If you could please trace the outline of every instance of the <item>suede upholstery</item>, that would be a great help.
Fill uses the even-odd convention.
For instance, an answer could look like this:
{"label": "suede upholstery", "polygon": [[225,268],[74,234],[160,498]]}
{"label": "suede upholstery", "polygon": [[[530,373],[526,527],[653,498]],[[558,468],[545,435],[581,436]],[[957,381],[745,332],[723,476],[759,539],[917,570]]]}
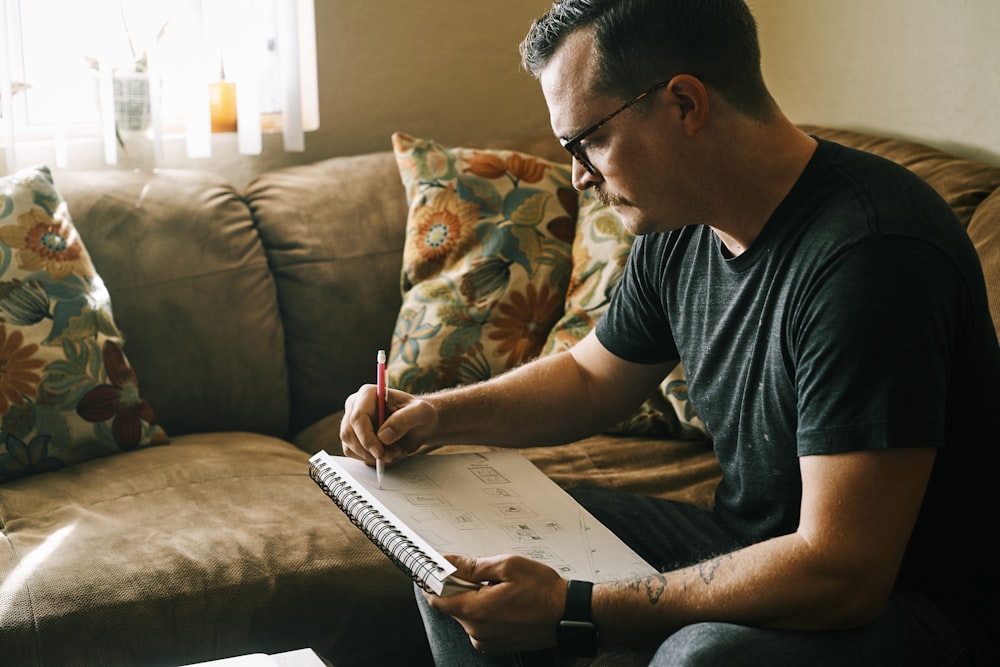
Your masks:
{"label": "suede upholstery", "polygon": [[291,380],[291,427],[294,432],[341,408],[345,397],[363,381],[374,381],[374,353],[379,346],[387,348],[401,300],[398,277],[402,256],[407,206],[403,188],[390,153],[334,159],[264,174],[248,186],[246,196],[272,271],[285,333],[288,374]]}
{"label": "suede upholstery", "polygon": [[[374,381],[374,352],[389,343],[401,302],[399,277],[408,207],[393,155],[387,151],[266,172],[240,193],[218,176],[195,171],[54,173],[55,182],[108,289],[129,358],[171,443],[87,462],[0,485],[0,665],[176,665],[258,651],[273,652],[310,646],[337,666],[419,664],[425,648],[408,580],[355,529],[307,476],[308,453],[321,448],[337,452],[338,409],[359,384]],[[710,506],[719,474],[709,442],[601,435],[571,445],[527,450],[526,454],[564,487],[587,482]],[[1000,322],[1000,168],[959,158],[908,141],[809,127],[812,132],[885,155],[911,168],[944,194],[966,226],[983,260],[995,321]],[[566,160],[561,147],[549,137],[528,141],[482,142],[481,147],[514,148],[542,157]]]}
{"label": "suede upholstery", "polygon": [[981,259],[984,269],[991,311],[995,327],[1000,333],[1000,271],[996,271],[1000,264],[1000,189],[997,189],[977,207],[969,223],[967,230]]}
{"label": "suede upholstery", "polygon": [[111,295],[114,316],[125,336],[126,351],[162,424],[169,424],[170,435],[232,429],[237,423],[242,429],[280,437],[287,432],[289,396],[286,367],[282,354],[284,339],[274,281],[254,222],[243,198],[215,174],[164,170],[153,173],[101,171],[88,173],[63,173],[55,176],[56,187],[66,197],[72,217]]}

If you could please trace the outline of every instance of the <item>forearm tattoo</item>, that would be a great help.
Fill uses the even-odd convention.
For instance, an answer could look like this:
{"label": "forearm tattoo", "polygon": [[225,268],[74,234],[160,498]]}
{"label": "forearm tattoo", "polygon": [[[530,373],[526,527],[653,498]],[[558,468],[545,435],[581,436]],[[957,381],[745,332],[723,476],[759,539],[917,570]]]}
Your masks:
{"label": "forearm tattoo", "polygon": [[[644,593],[650,605],[657,605],[666,591],[668,582],[667,573],[658,573],[641,579],[624,582],[618,584],[623,588],[630,591]],[[706,586],[711,584],[721,563],[722,559],[732,557],[728,554],[704,561],[693,566],[694,571],[698,577]],[[686,583],[681,585],[686,587]]]}
{"label": "forearm tattoo", "polygon": [[665,574],[660,574],[648,577],[644,581],[645,592],[648,600],[651,605],[657,604],[665,591],[666,591],[667,581]]}
{"label": "forearm tattoo", "polygon": [[717,557],[698,564],[697,567],[697,571],[699,576],[706,585],[710,585],[720,564],[722,557]]}

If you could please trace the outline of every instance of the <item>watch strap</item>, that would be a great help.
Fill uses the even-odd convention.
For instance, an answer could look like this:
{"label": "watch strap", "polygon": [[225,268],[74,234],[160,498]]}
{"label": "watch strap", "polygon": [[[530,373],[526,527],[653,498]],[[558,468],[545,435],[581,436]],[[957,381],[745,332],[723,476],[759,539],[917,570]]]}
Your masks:
{"label": "watch strap", "polygon": [[594,657],[598,651],[599,632],[592,618],[592,594],[593,584],[589,582],[570,580],[567,586],[564,614],[557,627],[557,649],[560,654],[567,657]]}
{"label": "watch strap", "polygon": [[592,622],[592,617],[591,606],[593,583],[584,581],[574,580],[570,580],[567,587],[565,607],[563,616],[563,620]]}

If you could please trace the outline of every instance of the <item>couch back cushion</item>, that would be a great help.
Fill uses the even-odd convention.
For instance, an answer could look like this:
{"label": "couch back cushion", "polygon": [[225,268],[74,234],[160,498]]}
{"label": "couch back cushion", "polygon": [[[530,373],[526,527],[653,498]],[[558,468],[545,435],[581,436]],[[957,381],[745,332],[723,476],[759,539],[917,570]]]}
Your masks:
{"label": "couch back cushion", "polygon": [[140,380],[142,392],[155,407],[158,420],[171,436],[194,432],[244,430],[279,436],[287,434],[289,408],[282,325],[278,313],[275,287],[260,240],[246,205],[221,177],[203,172],[162,170],[152,173],[110,171],[56,173],[56,181],[95,265],[109,290],[115,319],[124,336],[126,352]]}
{"label": "couch back cushion", "polygon": [[375,382],[375,356],[378,348],[388,349],[400,303],[399,278],[407,214],[406,198],[391,151],[366,155],[334,158],[308,165],[285,168],[265,173],[247,186],[245,195],[255,218],[274,275],[285,332],[291,403],[291,431],[295,433],[323,417],[342,409],[347,396],[365,382]]}
{"label": "couch back cushion", "polygon": [[968,232],[983,265],[991,313],[998,336],[1000,339],[1000,185],[977,209],[969,223]]}

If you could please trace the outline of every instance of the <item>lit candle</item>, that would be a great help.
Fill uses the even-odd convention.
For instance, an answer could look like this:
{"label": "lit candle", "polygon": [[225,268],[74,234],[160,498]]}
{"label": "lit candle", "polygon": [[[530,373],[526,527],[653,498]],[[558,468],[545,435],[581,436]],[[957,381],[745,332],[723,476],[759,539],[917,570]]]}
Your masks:
{"label": "lit candle", "polygon": [[212,133],[221,132],[235,132],[237,128],[236,95],[236,87],[234,83],[223,80],[209,84],[209,96],[211,116],[211,129]]}

